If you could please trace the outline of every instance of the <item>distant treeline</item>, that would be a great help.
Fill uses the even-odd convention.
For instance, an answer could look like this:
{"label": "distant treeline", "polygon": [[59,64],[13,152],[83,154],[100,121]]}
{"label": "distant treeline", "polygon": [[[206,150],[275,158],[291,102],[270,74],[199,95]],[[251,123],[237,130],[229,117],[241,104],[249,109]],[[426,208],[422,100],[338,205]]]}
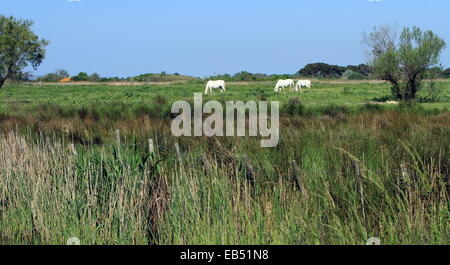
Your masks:
{"label": "distant treeline", "polygon": [[127,81],[144,82],[163,82],[182,81],[186,81],[193,80],[197,79],[197,78],[189,76],[183,75],[178,74],[180,73],[168,74],[166,72],[165,72],[158,73],[151,73],[143,74],[133,77],[131,77],[127,78]]}
{"label": "distant treeline", "polygon": [[326,78],[334,78],[357,79],[365,79],[370,77],[372,73],[371,67],[365,64],[356,65],[358,66],[353,65],[349,65],[345,67],[344,66],[332,65],[324,63],[314,63],[307,65],[303,68],[298,71],[298,75],[307,77]]}
{"label": "distant treeline", "polygon": [[251,73],[244,71],[239,72],[233,75],[228,74],[216,75],[208,77],[207,79],[218,79],[226,81],[241,81],[245,82],[254,81],[275,81],[273,80],[292,78],[293,76],[294,75],[286,74],[274,74],[270,75],[259,73]]}
{"label": "distant treeline", "polygon": [[[188,81],[202,81],[206,79],[219,79],[227,81],[241,81],[245,82],[258,81],[274,81],[279,79],[296,78],[316,78],[323,79],[330,78],[334,79],[339,78],[353,80],[358,80],[375,78],[370,66],[365,64],[344,66],[332,65],[324,63],[313,63],[307,65],[294,74],[275,74],[251,73],[244,70],[233,75],[227,74],[222,74],[201,78],[178,74],[178,73],[169,74],[165,72],[157,73],[149,73],[131,77],[102,77],[96,73],[88,74],[85,72],[81,72],[72,77],[66,70],[57,70],[53,73],[49,73],[45,75],[34,78],[30,73],[23,73],[13,78],[17,81],[58,82],[66,78],[70,78],[70,81],[101,82],[165,82]],[[428,70],[429,76],[436,78],[450,78],[450,68],[446,69],[436,67]]]}
{"label": "distant treeline", "polygon": [[[307,65],[294,74],[274,74],[270,75],[259,73],[251,73],[244,71],[242,71],[233,75],[226,74],[211,76],[205,79],[221,79],[227,81],[273,81],[281,79],[296,78],[313,78],[324,79],[328,78],[333,79],[340,79],[338,78],[353,80],[360,80],[377,78],[373,76],[373,72],[370,66],[365,64],[344,66],[332,65],[324,63],[314,63]],[[450,78],[450,68],[444,70],[438,66],[427,71],[426,76],[436,78]]]}
{"label": "distant treeline", "polygon": [[[177,73],[171,74],[167,74],[166,72],[156,73],[152,73],[142,74],[137,76],[131,77],[101,77],[99,74],[95,73],[89,75],[85,72],[81,72],[74,76],[70,76],[67,71],[63,70],[58,70],[53,73],[50,73],[43,76],[38,77],[33,80],[37,81],[46,82],[58,82],[65,78],[70,78],[71,81],[80,82],[80,81],[89,82],[157,82],[184,81],[195,80],[196,78],[188,76],[181,75]],[[24,81],[30,81],[34,79],[29,78],[29,80],[21,80]]]}

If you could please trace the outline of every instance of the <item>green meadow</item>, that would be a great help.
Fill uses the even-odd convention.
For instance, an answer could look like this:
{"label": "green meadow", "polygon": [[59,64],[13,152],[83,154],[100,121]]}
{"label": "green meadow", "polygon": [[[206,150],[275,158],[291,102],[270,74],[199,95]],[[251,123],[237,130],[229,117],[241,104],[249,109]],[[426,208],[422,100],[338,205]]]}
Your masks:
{"label": "green meadow", "polygon": [[[38,84],[28,85],[9,85],[0,90],[0,103],[3,109],[9,104],[29,105],[48,104],[54,104],[68,106],[84,106],[114,103],[144,104],[150,102],[156,97],[165,97],[168,101],[185,100],[193,100],[193,93],[203,93],[205,89],[203,81],[183,82],[162,84],[130,85],[109,85],[105,84],[85,85],[74,85],[56,84],[39,86]],[[389,85],[384,83],[373,83],[369,81],[360,83],[329,83],[323,81],[319,83],[314,83],[312,90],[306,90],[302,93],[296,92],[292,89],[278,93],[274,92],[274,82],[227,83],[227,92],[223,94],[216,91],[211,95],[206,96],[205,99],[232,100],[257,100],[266,99],[270,101],[279,101],[284,102],[293,97],[299,97],[305,105],[316,106],[337,105],[351,107],[373,101],[381,101],[388,98],[390,94]],[[437,85],[443,89],[442,95],[439,102],[421,104],[426,108],[444,108],[450,106],[450,81],[448,82],[438,82]]]}
{"label": "green meadow", "polygon": [[64,244],[69,237],[78,237],[82,244],[344,244],[364,245],[369,237],[378,237],[383,244],[450,244],[450,82],[437,82],[442,91],[436,102],[419,102],[415,104],[383,104],[390,96],[389,84],[369,82],[358,83],[315,82],[312,89],[301,93],[292,91],[274,92],[274,83],[229,83],[226,92],[203,96],[203,100],[233,101],[240,100],[280,101],[280,142],[276,148],[260,148],[260,137],[174,137],[170,132],[171,103],[180,100],[193,101],[193,92],[203,93],[205,88],[202,82],[192,81],[184,83],[134,85],[18,85],[10,84],[0,89],[0,244]]}

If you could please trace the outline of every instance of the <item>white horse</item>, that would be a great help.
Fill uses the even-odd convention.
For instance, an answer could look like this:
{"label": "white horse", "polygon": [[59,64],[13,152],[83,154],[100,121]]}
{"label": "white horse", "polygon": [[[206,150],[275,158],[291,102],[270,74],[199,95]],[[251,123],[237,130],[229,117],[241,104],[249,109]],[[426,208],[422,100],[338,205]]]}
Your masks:
{"label": "white horse", "polygon": [[295,87],[295,90],[298,91],[300,90],[300,92],[302,91],[302,87],[307,87],[305,88],[311,89],[312,82],[309,80],[298,80],[298,81]]}
{"label": "white horse", "polygon": [[209,94],[208,93],[208,92],[212,92],[212,89],[216,89],[220,88],[222,93],[226,91],[225,81],[221,80],[214,80],[216,81],[210,80],[209,82],[208,80],[205,91],[205,95]]}
{"label": "white horse", "polygon": [[295,84],[294,80],[292,79],[287,79],[285,80],[278,80],[278,82],[277,82],[274,90],[276,91],[274,92],[280,92],[283,88],[288,87],[290,88],[294,86]]}

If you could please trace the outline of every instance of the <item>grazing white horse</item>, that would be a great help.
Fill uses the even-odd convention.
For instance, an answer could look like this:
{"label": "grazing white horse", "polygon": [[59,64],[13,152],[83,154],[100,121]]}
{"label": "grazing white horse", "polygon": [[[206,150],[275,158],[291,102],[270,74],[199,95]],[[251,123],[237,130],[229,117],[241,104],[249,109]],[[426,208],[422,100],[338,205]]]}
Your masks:
{"label": "grazing white horse", "polygon": [[225,81],[221,80],[214,80],[216,81],[210,80],[209,82],[208,80],[205,91],[205,95],[209,94],[208,93],[208,92],[212,92],[212,89],[216,89],[220,88],[222,93],[226,91]]}
{"label": "grazing white horse", "polygon": [[298,80],[297,85],[296,83],[295,90],[298,91],[302,91],[302,87],[307,87],[305,88],[311,89],[311,86],[312,84],[310,80]]}
{"label": "grazing white horse", "polygon": [[290,88],[294,86],[295,84],[294,80],[292,79],[287,79],[285,80],[278,80],[278,82],[277,82],[274,90],[276,91],[274,92],[280,92],[283,88],[288,87]]}

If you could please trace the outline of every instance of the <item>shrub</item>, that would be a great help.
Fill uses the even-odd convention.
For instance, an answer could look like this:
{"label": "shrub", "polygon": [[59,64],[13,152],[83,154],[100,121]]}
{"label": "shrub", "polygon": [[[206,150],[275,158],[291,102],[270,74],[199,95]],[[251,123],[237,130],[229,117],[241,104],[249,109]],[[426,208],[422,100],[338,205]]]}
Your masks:
{"label": "shrub", "polygon": [[335,117],[350,113],[350,111],[347,107],[343,106],[340,106],[332,104],[325,107],[323,111],[324,114],[333,117]]}
{"label": "shrub", "polygon": [[442,76],[445,78],[450,78],[450,68],[447,69],[442,72]]}
{"label": "shrub", "polygon": [[89,80],[89,76],[88,74],[84,72],[81,72],[77,75],[72,77],[72,80],[75,81],[89,81],[90,79]]}
{"label": "shrub", "polygon": [[254,90],[253,89],[253,94],[257,99],[261,101],[265,101],[267,100],[267,96],[263,89],[258,88]]}
{"label": "shrub", "polygon": [[444,89],[442,86],[436,85],[439,84],[433,81],[431,81],[424,84],[418,96],[418,101],[424,103],[432,103],[441,101],[444,94]]}
{"label": "shrub", "polygon": [[167,104],[167,99],[162,95],[157,95],[153,100],[155,104],[159,105],[163,105]]}
{"label": "shrub", "polygon": [[363,111],[372,112],[378,112],[378,113],[383,111],[384,109],[381,105],[377,104],[374,104],[366,103],[362,108]]}
{"label": "shrub", "polygon": [[304,114],[304,106],[301,101],[298,97],[294,97],[289,100],[285,108],[285,113],[289,114],[290,115],[300,115]]}
{"label": "shrub", "polygon": [[350,70],[347,70],[343,73],[342,77],[343,79],[354,80],[358,80],[365,79],[365,76],[362,74],[358,72]]}

